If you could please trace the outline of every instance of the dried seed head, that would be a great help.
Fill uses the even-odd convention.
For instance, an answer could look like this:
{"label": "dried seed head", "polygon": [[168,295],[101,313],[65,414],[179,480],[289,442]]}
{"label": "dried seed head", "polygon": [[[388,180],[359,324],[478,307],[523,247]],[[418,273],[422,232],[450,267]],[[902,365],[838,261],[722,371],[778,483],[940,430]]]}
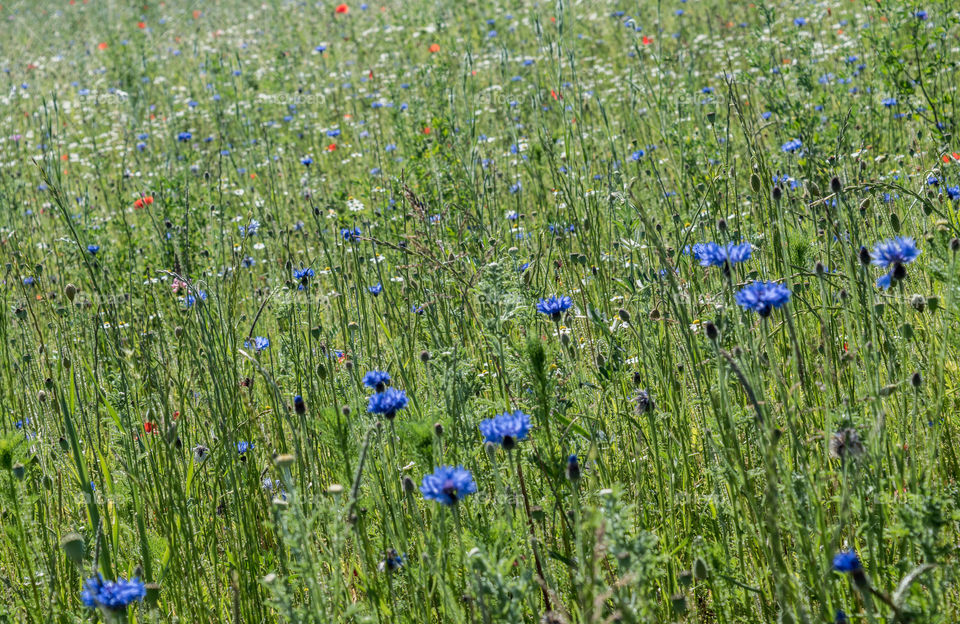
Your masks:
{"label": "dried seed head", "polygon": [[832,457],[845,461],[851,458],[855,458],[863,454],[864,447],[855,429],[851,428],[846,428],[832,435],[830,442],[830,453]]}
{"label": "dried seed head", "polygon": [[295,461],[295,456],[291,454],[281,454],[274,457],[274,462],[277,467],[281,469],[287,469],[291,467]]}

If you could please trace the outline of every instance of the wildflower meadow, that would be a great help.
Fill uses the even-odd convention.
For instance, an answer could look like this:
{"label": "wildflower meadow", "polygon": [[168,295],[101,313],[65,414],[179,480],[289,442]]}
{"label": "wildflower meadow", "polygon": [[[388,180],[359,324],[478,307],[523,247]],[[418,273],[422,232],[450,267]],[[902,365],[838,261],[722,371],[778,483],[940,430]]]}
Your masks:
{"label": "wildflower meadow", "polygon": [[544,0],[331,2],[326,0],[11,0],[0,12],[0,622],[420,624],[795,623],[952,623],[960,621],[960,136],[960,2],[879,0]]}

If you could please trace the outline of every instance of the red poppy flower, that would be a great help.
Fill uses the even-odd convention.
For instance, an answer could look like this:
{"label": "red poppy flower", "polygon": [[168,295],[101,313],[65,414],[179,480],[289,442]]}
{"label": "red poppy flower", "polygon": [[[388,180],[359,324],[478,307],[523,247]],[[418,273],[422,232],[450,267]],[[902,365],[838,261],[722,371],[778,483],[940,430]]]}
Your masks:
{"label": "red poppy flower", "polygon": [[155,424],[150,421],[145,421],[143,427],[144,427],[144,431],[148,433],[152,433],[156,432],[157,429]]}
{"label": "red poppy flower", "polygon": [[145,22],[141,21],[136,25],[141,29],[145,29],[146,27],[146,26]]}
{"label": "red poppy flower", "polygon": [[647,36],[645,34],[642,38],[642,41],[643,45],[647,45],[651,44],[653,40]]}
{"label": "red poppy flower", "polygon": [[435,43],[430,45],[429,50],[430,53],[435,53],[440,51],[440,47],[439,44]]}
{"label": "red poppy flower", "polygon": [[349,9],[348,5],[344,3],[337,5],[335,12],[338,14],[344,14],[348,13]]}
{"label": "red poppy flower", "polygon": [[108,48],[108,44],[106,42],[102,42],[97,45],[99,50],[105,50]]}
{"label": "red poppy flower", "polygon": [[327,150],[328,152],[332,152],[336,150],[337,149],[337,145],[334,143],[332,143],[327,146]]}

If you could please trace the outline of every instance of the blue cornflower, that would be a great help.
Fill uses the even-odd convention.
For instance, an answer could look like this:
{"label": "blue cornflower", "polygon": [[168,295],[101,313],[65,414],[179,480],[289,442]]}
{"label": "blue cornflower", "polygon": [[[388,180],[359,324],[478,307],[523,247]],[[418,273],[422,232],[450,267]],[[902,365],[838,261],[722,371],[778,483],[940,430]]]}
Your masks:
{"label": "blue cornflower", "polygon": [[842,551],[834,555],[832,563],[833,570],[843,573],[856,573],[862,571],[862,565],[855,551]]}
{"label": "blue cornflower", "polygon": [[203,301],[207,301],[207,294],[202,290],[196,289],[196,295],[191,293],[186,296],[186,304],[188,308],[193,306],[198,300]]}
{"label": "blue cornflower", "polygon": [[314,276],[316,274],[312,268],[301,268],[299,269],[293,269],[293,275],[294,279],[304,282],[309,278]]}
{"label": "blue cornflower", "polygon": [[707,243],[694,246],[694,255],[700,262],[701,266],[723,266],[728,263],[732,265],[750,260],[752,248],[750,243],[736,244],[732,242],[722,245],[712,242]]}
{"label": "blue cornflower", "polygon": [[906,270],[904,265],[911,263],[917,258],[921,251],[917,248],[913,239],[908,237],[897,237],[893,239],[885,240],[877,244],[871,255],[871,261],[874,265],[888,267],[888,272],[876,280],[876,286],[885,290],[890,288],[894,281],[898,281],[906,278]]}
{"label": "blue cornflower", "polygon": [[841,609],[837,609],[835,616],[834,624],[849,624],[849,619],[846,613]]}
{"label": "blue cornflower", "polygon": [[382,284],[380,283],[375,284],[377,285],[370,286],[369,285],[368,290],[372,295],[377,296],[381,293],[382,289]]}
{"label": "blue cornflower", "polygon": [[270,346],[270,342],[268,338],[260,336],[254,338],[252,343],[248,340],[244,343],[247,348],[253,347],[258,353],[266,349]]}
{"label": "blue cornflower", "polygon": [[255,447],[254,443],[246,441],[239,441],[236,446],[239,454],[242,455],[249,451],[254,449]]}
{"label": "blue cornflower", "polygon": [[255,235],[258,231],[260,227],[260,223],[256,220],[251,220],[247,226],[239,226],[239,234],[242,236],[251,236]]}
{"label": "blue cornflower", "polygon": [[956,201],[960,200],[960,186],[955,186],[946,188],[946,193],[949,199],[953,201]]}
{"label": "blue cornflower", "polygon": [[914,13],[914,17],[918,19],[919,20],[924,21],[928,19],[928,15],[927,11],[923,10],[919,10]]}
{"label": "blue cornflower", "polygon": [[378,567],[381,571],[384,570],[392,572],[397,570],[403,566],[407,559],[407,555],[398,553],[395,549],[391,548],[384,553],[384,560],[380,563]]}
{"label": "blue cornflower", "polygon": [[526,438],[531,426],[530,421],[530,416],[517,409],[512,413],[505,413],[499,414],[492,418],[481,421],[479,428],[484,437],[485,442],[500,444],[507,450],[512,450],[516,443]]}
{"label": "blue cornflower", "polygon": [[368,387],[374,389],[378,392],[382,392],[390,384],[391,378],[388,372],[383,371],[371,370],[366,373],[363,378],[363,384]]}
{"label": "blue cornflower", "polygon": [[573,303],[569,296],[562,296],[558,298],[556,295],[551,295],[549,298],[540,300],[536,305],[537,311],[546,315],[550,315],[553,320],[559,320],[562,313],[572,307]]}
{"label": "blue cornflower", "polygon": [[360,229],[356,227],[352,229],[346,228],[341,229],[341,235],[345,241],[355,241],[360,237],[362,233]]}
{"label": "blue cornflower", "polygon": [[630,155],[631,160],[636,162],[641,160],[645,154],[644,150],[639,150],[635,151]]}
{"label": "blue cornflower", "polygon": [[426,499],[434,500],[448,506],[452,506],[465,497],[476,492],[477,487],[471,473],[462,466],[441,465],[431,474],[424,476],[420,491]]}
{"label": "blue cornflower", "polygon": [[28,277],[24,277],[22,281],[23,285],[27,286],[31,286],[35,284],[35,278],[31,276],[26,276]]}
{"label": "blue cornflower", "polygon": [[182,142],[186,142],[190,140],[192,138],[192,134],[189,132],[180,132],[177,136],[178,141]]}
{"label": "blue cornflower", "polygon": [[793,20],[793,21],[796,26],[801,27],[805,25],[807,21],[804,17],[798,17]]}
{"label": "blue cornflower", "polygon": [[889,267],[896,264],[908,264],[914,261],[920,253],[913,239],[909,237],[897,237],[879,242],[871,254],[873,265]]}
{"label": "blue cornflower", "polygon": [[735,300],[744,310],[752,310],[764,317],[769,316],[773,309],[783,307],[790,299],[791,293],[789,289],[782,285],[772,281],[754,281],[736,293]]}
{"label": "blue cornflower", "polygon": [[313,163],[313,159],[311,157],[307,156],[308,157],[305,157],[300,160],[301,164],[305,166],[309,166]]}
{"label": "blue cornflower", "polygon": [[375,414],[381,414],[390,420],[395,417],[397,411],[405,408],[408,402],[405,391],[394,389],[396,388],[388,387],[383,391],[369,396],[367,412]]}
{"label": "blue cornflower", "polygon": [[100,246],[95,244],[91,244],[87,246],[87,250],[90,254],[95,255],[99,252],[100,248]]}
{"label": "blue cornflower", "polygon": [[781,147],[782,151],[789,153],[794,152],[798,150],[802,147],[802,142],[799,138],[795,138],[785,143]]}
{"label": "blue cornflower", "polygon": [[898,102],[897,102],[896,98],[890,97],[891,98],[886,98],[881,101],[881,102],[885,107],[890,108],[897,105]]}
{"label": "blue cornflower", "polygon": [[131,603],[143,600],[146,595],[145,585],[137,577],[127,580],[121,577],[114,581],[104,581],[102,575],[98,575],[88,579],[84,583],[84,588],[81,594],[81,598],[84,605],[90,608],[100,608],[112,611],[122,611]]}

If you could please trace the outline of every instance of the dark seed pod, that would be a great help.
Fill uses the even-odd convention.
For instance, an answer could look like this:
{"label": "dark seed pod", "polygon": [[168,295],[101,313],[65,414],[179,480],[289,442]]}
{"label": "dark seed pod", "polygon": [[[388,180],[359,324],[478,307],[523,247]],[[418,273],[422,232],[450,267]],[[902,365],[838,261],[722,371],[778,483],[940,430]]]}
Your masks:
{"label": "dark seed pod", "polygon": [[581,474],[580,466],[576,455],[569,455],[566,466],[566,478],[570,481],[575,482],[580,480]]}
{"label": "dark seed pod", "polygon": [[718,339],[719,335],[719,331],[716,325],[712,322],[709,321],[704,324],[704,328],[705,334],[709,340],[714,341]]}
{"label": "dark seed pod", "polygon": [[893,280],[900,281],[906,278],[907,274],[906,267],[901,262],[895,263],[893,269],[892,274]]}

